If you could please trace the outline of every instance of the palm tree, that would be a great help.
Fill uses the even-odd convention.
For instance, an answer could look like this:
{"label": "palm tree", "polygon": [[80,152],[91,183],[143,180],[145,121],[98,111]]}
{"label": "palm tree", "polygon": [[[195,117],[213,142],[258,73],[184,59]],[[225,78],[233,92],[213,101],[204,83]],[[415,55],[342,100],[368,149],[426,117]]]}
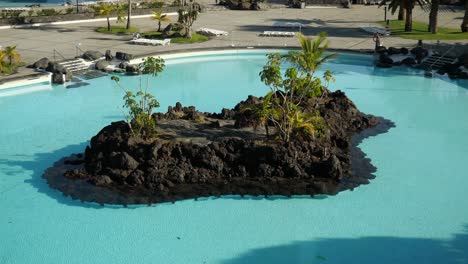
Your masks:
{"label": "palm tree", "polygon": [[468,32],[468,0],[463,1],[465,2],[465,12],[462,24],[461,25],[461,31],[464,32]]}
{"label": "palm tree", "polygon": [[[412,30],[412,13],[415,6],[416,2],[421,6],[424,6],[424,3],[420,0],[390,0],[389,7],[391,13],[394,14],[398,9],[399,11],[399,18],[400,20],[400,15],[405,17],[405,32],[411,32]],[[387,3],[387,0],[383,0],[379,5],[383,5]]]}
{"label": "palm tree", "polygon": [[[5,55],[4,56],[8,58],[9,62],[9,65],[12,65],[14,61],[15,62],[19,61],[20,57],[20,53],[19,55],[16,51],[16,46],[9,46],[5,47],[4,51],[3,51]],[[2,59],[1,61],[3,61]]]}
{"label": "palm tree", "polygon": [[166,15],[168,14],[163,14],[159,12],[155,11],[152,11],[153,14],[152,19],[158,21],[158,30],[156,31],[160,32],[161,30],[161,22],[169,22],[170,20],[170,18]]}
{"label": "palm tree", "polygon": [[398,20],[400,21],[404,20],[405,14],[406,16],[406,11],[403,6],[400,5],[398,13]]}
{"label": "palm tree", "polygon": [[436,34],[437,32],[437,28],[438,12],[439,8],[440,0],[431,0],[431,7],[429,17],[429,24],[428,29],[432,34]]}
{"label": "palm tree", "polygon": [[[399,0],[398,7],[398,20],[400,21],[404,20],[404,19],[406,12],[404,7],[402,3],[402,0]],[[388,0],[382,0],[379,4],[379,8],[387,4]],[[387,10],[391,11],[392,15],[396,12],[395,11],[394,9],[393,11],[389,5],[389,9]]]}
{"label": "palm tree", "polygon": [[99,6],[99,10],[100,16],[105,16],[107,20],[107,30],[109,31],[111,30],[110,21],[110,16],[111,14],[114,10],[115,9],[113,5],[108,3],[100,3]]}
{"label": "palm tree", "polygon": [[116,22],[117,24],[122,23],[124,23],[126,20],[126,15],[124,6],[119,6],[116,8],[117,12],[117,17]]}
{"label": "palm tree", "polygon": [[132,4],[131,0],[128,0],[127,18],[127,23],[126,28],[127,30],[130,29],[131,25],[131,18]]}
{"label": "palm tree", "polygon": [[4,60],[6,56],[6,54],[4,50],[0,50],[0,72],[1,74],[4,70]]}
{"label": "palm tree", "polygon": [[255,131],[259,126],[263,126],[265,129],[267,139],[269,136],[269,117],[273,117],[277,118],[278,115],[272,107],[272,103],[273,93],[271,90],[263,99],[263,101],[257,104],[253,105],[248,105],[242,108],[241,112],[251,111],[254,122],[253,125]]}
{"label": "palm tree", "polygon": [[315,39],[307,37],[300,33],[297,34],[297,38],[299,41],[301,47],[301,51],[294,51],[289,53],[285,55],[285,59],[294,64],[297,69],[301,71],[306,72],[311,75],[313,75],[317,69],[318,69],[322,66],[324,62],[336,55],[336,53],[324,54],[328,48],[330,42],[326,39],[327,35],[325,32],[321,32]]}

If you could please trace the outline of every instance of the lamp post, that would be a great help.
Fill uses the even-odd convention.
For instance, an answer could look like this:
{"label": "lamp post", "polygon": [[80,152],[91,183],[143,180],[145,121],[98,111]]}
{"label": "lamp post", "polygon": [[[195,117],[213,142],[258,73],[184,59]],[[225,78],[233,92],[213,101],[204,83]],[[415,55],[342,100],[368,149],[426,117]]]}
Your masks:
{"label": "lamp post", "polygon": [[80,50],[81,43],[77,43],[75,44],[76,50],[76,57],[79,57],[79,48]]}
{"label": "lamp post", "polygon": [[387,19],[387,6],[384,6],[384,20],[386,23]]}
{"label": "lamp post", "polygon": [[79,0],[76,0],[76,12],[78,15],[79,11]]}

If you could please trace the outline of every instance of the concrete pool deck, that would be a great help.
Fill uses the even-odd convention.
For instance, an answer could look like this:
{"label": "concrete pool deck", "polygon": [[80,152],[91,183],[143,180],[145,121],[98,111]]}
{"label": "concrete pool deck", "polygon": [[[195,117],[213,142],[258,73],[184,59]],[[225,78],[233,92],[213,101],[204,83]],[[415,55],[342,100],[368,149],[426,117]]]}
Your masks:
{"label": "concrete pool deck", "polygon": [[[31,28],[0,29],[0,46],[6,46],[17,45],[17,49],[25,62],[29,64],[43,57],[54,59],[54,49],[57,61],[63,60],[62,56],[66,58],[72,58],[82,53],[75,47],[79,43],[80,50],[98,50],[103,52],[109,48],[112,52],[121,51],[140,56],[151,54],[213,48],[253,47],[257,48],[268,47],[298,47],[296,38],[278,37],[260,37],[259,33],[264,31],[275,30],[272,26],[275,21],[296,22],[309,25],[300,29],[305,35],[313,36],[320,32],[324,31],[328,33],[331,49],[358,51],[368,51],[373,49],[375,44],[372,40],[372,35],[361,30],[361,26],[375,26],[376,21],[383,20],[384,10],[375,6],[363,6],[355,5],[352,9],[334,8],[311,8],[301,9],[279,8],[262,11],[233,11],[229,10],[209,11],[201,14],[194,24],[192,28],[206,27],[226,31],[229,35],[214,38],[206,42],[191,44],[173,44],[166,46],[145,46],[130,44],[131,35],[108,35],[95,32],[96,27],[105,26],[105,21],[64,24],[47,25]],[[461,23],[464,13],[462,9],[455,12],[440,12],[439,17],[439,26],[458,28]],[[132,18],[132,26],[138,27],[141,32],[156,30],[157,23],[149,18]],[[418,41],[389,36],[383,38],[383,45],[388,46],[415,46]],[[419,8],[415,8],[413,19],[420,21],[427,21],[428,14]],[[11,76],[20,77],[33,73],[32,69],[21,69],[21,73]],[[444,41],[442,42],[467,46],[468,40]],[[282,29],[286,31],[300,31],[296,29]],[[171,20],[176,20],[176,16],[170,16]],[[388,19],[396,18],[389,14]],[[0,77],[1,80],[10,77]]]}

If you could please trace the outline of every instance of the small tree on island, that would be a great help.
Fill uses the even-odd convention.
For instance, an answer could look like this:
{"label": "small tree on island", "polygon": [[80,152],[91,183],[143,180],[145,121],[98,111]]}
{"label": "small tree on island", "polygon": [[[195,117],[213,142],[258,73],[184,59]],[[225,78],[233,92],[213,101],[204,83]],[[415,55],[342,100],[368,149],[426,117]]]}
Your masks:
{"label": "small tree on island", "polygon": [[164,59],[160,58],[148,57],[138,66],[141,73],[145,74],[146,80],[144,90],[143,87],[143,76],[140,76],[140,86],[137,92],[134,93],[124,88],[120,83],[120,78],[116,76],[110,77],[125,94],[123,98],[124,102],[123,108],[127,108],[128,112],[124,114],[124,116],[133,136],[137,137],[148,138],[154,137],[156,134],[156,124],[154,118],[152,117],[153,109],[159,107],[159,103],[155,97],[148,91],[150,87],[150,79],[157,77],[158,74],[163,71],[165,66]]}
{"label": "small tree on island", "polygon": [[[328,70],[324,72],[323,77],[325,84],[323,84],[322,79],[314,76],[316,70],[320,68],[324,62],[336,55],[333,53],[329,54],[325,54],[329,43],[326,39],[326,33],[321,33],[315,40],[298,33],[297,36],[302,48],[300,51],[292,51],[285,55],[277,53],[272,53],[268,54],[268,61],[259,75],[262,81],[270,87],[270,91],[263,99],[262,103],[252,106],[254,118],[263,125],[267,127],[269,123],[273,124],[277,131],[279,137],[283,142],[288,144],[293,136],[297,137],[306,136],[314,138],[320,136],[326,132],[326,126],[317,109],[321,100],[327,92],[328,84],[334,80],[332,72]],[[293,67],[288,68],[282,73],[281,68],[285,63],[290,63]]]}
{"label": "small tree on island", "polygon": [[199,4],[193,0],[190,0],[185,6],[185,8],[183,9],[178,10],[178,22],[182,24],[185,30],[185,38],[192,38],[192,26],[194,22],[198,17],[198,14],[200,10],[201,9]]}

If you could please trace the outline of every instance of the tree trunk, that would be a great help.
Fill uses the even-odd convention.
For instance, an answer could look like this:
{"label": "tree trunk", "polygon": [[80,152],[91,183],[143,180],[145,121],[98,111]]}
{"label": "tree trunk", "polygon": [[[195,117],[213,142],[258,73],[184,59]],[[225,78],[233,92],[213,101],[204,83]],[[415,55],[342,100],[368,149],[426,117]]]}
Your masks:
{"label": "tree trunk", "polygon": [[128,0],[128,4],[127,17],[127,23],[126,28],[127,30],[130,29],[131,25],[131,13],[132,7],[131,0]]}
{"label": "tree trunk", "polygon": [[161,30],[161,22],[159,19],[158,24],[158,32],[162,31]]}
{"label": "tree trunk", "polygon": [[405,25],[405,32],[411,32],[412,30],[412,13],[413,9],[411,8],[406,8],[406,12]]}
{"label": "tree trunk", "polygon": [[187,27],[186,34],[186,38],[191,39],[192,37],[192,32],[191,28]]}
{"label": "tree trunk", "polygon": [[468,0],[465,0],[465,12],[462,24],[461,25],[461,31],[464,32],[468,32]]}
{"label": "tree trunk", "polygon": [[439,4],[439,0],[432,0],[431,3],[431,9],[429,17],[429,30],[432,34],[436,34],[437,32],[437,26],[438,14]]}
{"label": "tree trunk", "polygon": [[12,56],[9,56],[9,65],[12,65]]}
{"label": "tree trunk", "polygon": [[405,8],[400,5],[398,15],[398,19],[399,21],[403,21],[405,16]]}
{"label": "tree trunk", "polygon": [[110,31],[111,29],[110,20],[108,15],[107,17],[107,30]]}

